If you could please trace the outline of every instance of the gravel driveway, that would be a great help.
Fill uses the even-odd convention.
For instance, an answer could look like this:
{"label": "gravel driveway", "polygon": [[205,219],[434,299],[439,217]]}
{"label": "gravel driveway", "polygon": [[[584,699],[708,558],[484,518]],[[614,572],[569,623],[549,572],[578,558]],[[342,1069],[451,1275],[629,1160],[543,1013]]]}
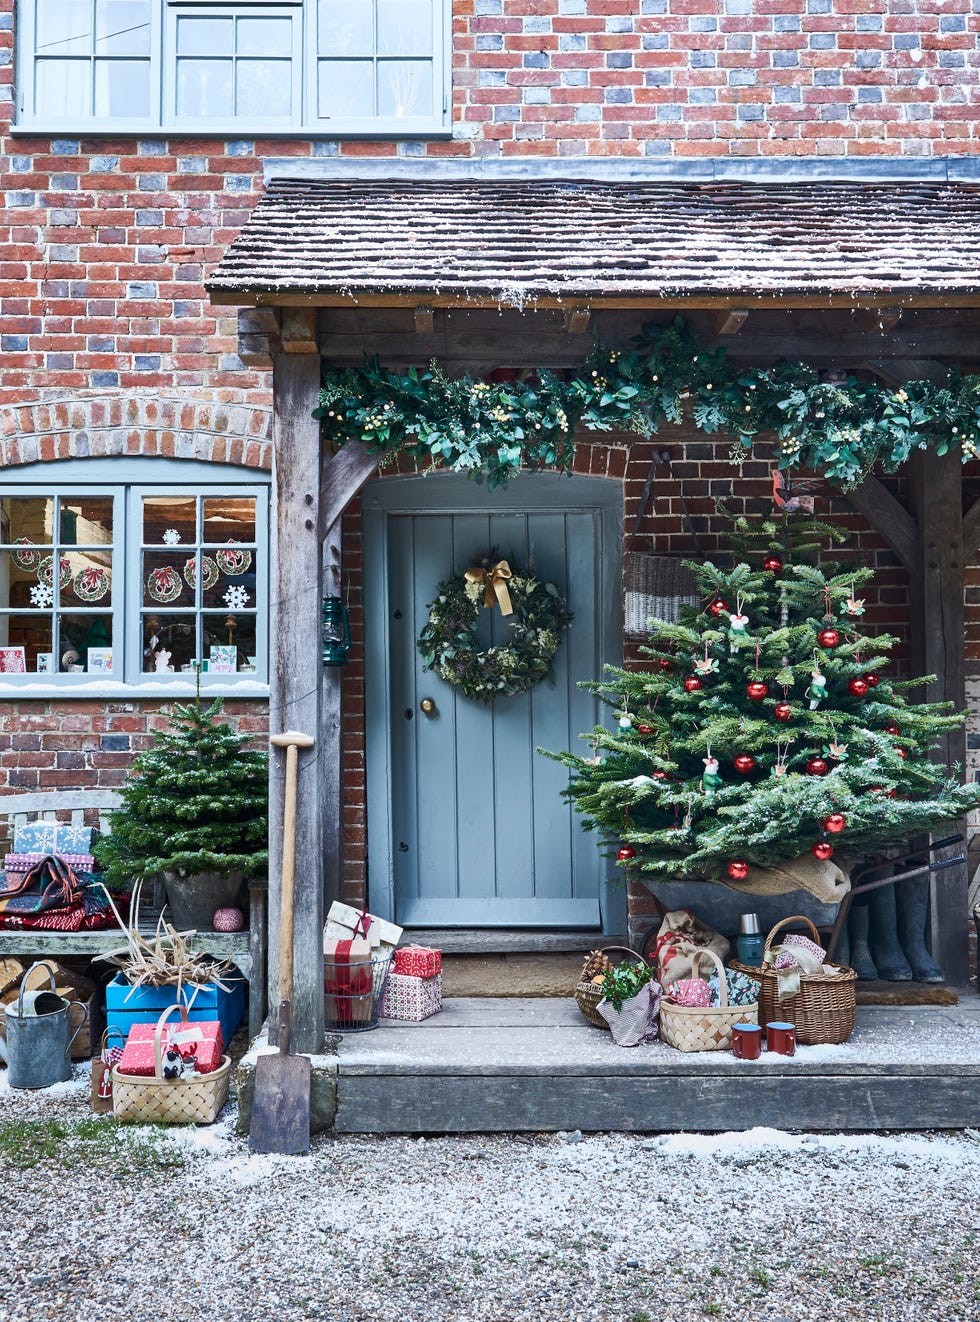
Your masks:
{"label": "gravel driveway", "polygon": [[619,1135],[475,1136],[440,1138],[324,1138],[303,1158],[250,1157],[228,1120],[203,1130],[118,1129],[112,1121],[90,1117],[86,1075],[43,1094],[11,1093],[0,1070],[0,1183],[4,1206],[0,1309],[2,1322],[106,1322],[179,1318],[184,1322],[417,1322],[678,1322],[715,1317],[732,1321],[976,1322],[980,1315],[980,1134],[800,1136],[765,1129],[740,1135],[641,1137]]}

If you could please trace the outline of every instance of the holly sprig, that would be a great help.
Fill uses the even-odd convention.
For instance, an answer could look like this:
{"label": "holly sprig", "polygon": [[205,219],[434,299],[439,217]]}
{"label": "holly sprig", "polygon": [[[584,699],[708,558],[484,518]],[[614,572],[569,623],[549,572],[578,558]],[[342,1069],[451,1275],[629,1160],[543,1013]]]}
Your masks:
{"label": "holly sprig", "polygon": [[606,971],[602,981],[603,999],[611,1003],[617,1012],[621,1011],[623,1003],[635,996],[652,979],[652,969],[646,964],[630,964],[625,962]]}

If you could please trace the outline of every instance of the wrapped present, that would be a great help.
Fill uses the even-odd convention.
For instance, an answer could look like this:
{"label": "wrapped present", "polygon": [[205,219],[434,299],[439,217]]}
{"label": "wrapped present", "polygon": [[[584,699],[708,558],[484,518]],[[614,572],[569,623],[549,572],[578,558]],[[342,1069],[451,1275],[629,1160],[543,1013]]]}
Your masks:
{"label": "wrapped present", "polygon": [[333,902],[329,910],[324,930],[324,940],[365,939],[376,953],[390,954],[402,936],[403,928],[370,914],[339,902]]}
{"label": "wrapped present", "polygon": [[419,1022],[439,1012],[442,1007],[442,973],[433,977],[423,978],[393,972],[388,977],[381,1009],[382,1017],[413,1022]]}
{"label": "wrapped present", "polygon": [[364,939],[339,939],[324,937],[324,971],[325,1017],[328,1027],[342,1027],[371,1021],[373,1008],[374,978],[373,952],[370,943]]}
{"label": "wrapped present", "polygon": [[[221,1066],[224,1044],[220,1021],[215,1020],[167,1024],[162,1039],[163,1052],[175,1048],[184,1059],[196,1058],[197,1073],[211,1073]],[[154,1051],[154,1033],[157,1026],[155,1022],[132,1025],[118,1067],[121,1073],[149,1077],[155,1074]]]}
{"label": "wrapped present", "polygon": [[64,855],[73,854],[91,855],[99,832],[96,828],[80,826],[54,821],[39,820],[16,826],[13,853],[38,853],[43,856],[54,853]]}
{"label": "wrapped present", "polygon": [[435,949],[417,945],[409,945],[396,950],[394,956],[393,973],[422,978],[431,978],[441,973],[441,952]]}
{"label": "wrapped present", "polygon": [[[47,855],[39,853],[17,853],[13,852],[4,855],[4,871],[9,872],[27,872],[42,861]],[[95,867],[93,854],[66,854],[62,853],[58,855],[63,862],[76,871],[92,872]]]}

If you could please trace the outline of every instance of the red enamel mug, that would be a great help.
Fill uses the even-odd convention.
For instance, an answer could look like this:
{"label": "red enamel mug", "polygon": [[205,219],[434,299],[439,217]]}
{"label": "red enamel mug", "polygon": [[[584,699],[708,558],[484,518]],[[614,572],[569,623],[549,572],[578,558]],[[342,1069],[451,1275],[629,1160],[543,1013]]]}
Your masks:
{"label": "red enamel mug", "polygon": [[795,1055],[796,1045],[796,1031],[795,1024],[787,1022],[774,1021],[766,1024],[767,1049],[771,1052],[791,1057]]}
{"label": "red enamel mug", "polygon": [[732,1033],[733,1037],[732,1051],[735,1058],[749,1060],[760,1059],[762,1046],[762,1030],[757,1024],[747,1023],[741,1023],[733,1026]]}

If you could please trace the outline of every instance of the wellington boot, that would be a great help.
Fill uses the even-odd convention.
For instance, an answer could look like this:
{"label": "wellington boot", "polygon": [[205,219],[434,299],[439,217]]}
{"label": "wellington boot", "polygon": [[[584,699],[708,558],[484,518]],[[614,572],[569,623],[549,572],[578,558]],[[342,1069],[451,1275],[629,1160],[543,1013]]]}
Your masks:
{"label": "wellington boot", "polygon": [[878,972],[869,950],[868,939],[869,910],[867,904],[855,905],[851,907],[848,917],[847,924],[850,952],[850,965],[856,973],[859,980],[870,981],[878,980]]}
{"label": "wellington boot", "polygon": [[877,967],[879,978],[886,981],[912,981],[912,969],[904,954],[898,939],[895,888],[887,885],[870,893],[868,905],[869,919],[868,938],[872,958]]}
{"label": "wellington boot", "polygon": [[943,970],[934,960],[925,946],[925,933],[927,918],[929,894],[929,877],[920,877],[896,883],[897,928],[899,940],[916,980],[931,983],[940,983],[945,981]]}

